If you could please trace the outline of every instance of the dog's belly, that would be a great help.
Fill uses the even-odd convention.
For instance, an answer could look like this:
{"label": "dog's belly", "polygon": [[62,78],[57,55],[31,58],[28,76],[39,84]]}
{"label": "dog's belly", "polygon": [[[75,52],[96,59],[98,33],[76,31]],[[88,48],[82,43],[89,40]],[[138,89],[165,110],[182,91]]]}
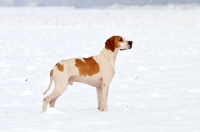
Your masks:
{"label": "dog's belly", "polygon": [[78,82],[90,85],[96,87],[101,87],[102,83],[102,78],[98,77],[87,77],[77,76],[73,76],[69,78],[68,82],[71,86],[73,83],[74,82]]}

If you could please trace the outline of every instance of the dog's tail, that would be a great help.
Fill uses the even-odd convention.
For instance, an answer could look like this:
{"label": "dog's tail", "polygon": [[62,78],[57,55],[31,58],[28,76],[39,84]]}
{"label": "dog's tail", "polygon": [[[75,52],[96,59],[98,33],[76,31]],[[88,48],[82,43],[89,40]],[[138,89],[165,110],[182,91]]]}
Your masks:
{"label": "dog's tail", "polygon": [[53,80],[53,70],[51,70],[50,75],[50,83],[47,89],[43,94],[44,95],[50,90]]}

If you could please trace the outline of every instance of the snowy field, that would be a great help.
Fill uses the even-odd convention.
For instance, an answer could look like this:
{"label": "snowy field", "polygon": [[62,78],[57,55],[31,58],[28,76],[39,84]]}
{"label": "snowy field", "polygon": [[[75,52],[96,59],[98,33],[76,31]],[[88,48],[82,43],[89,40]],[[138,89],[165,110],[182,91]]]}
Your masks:
{"label": "snowy field", "polygon": [[[82,131],[91,132],[95,131],[100,132],[112,132],[110,131],[123,132],[127,131],[134,132],[200,132],[200,7],[196,6],[176,7],[167,6],[169,7],[135,7],[119,9],[116,7],[108,9],[75,9],[62,7],[20,8],[0,8],[0,118],[0,132],[7,132],[78,132]],[[99,112],[97,108],[96,89],[90,86],[78,83],[69,86],[67,90],[58,100],[54,109],[49,109],[42,114],[42,107],[43,93],[46,89],[49,83],[49,73],[51,68],[60,60],[73,57],[86,57],[98,54],[103,49],[106,39],[113,35],[120,35],[129,40],[134,40],[133,48],[130,50],[119,52],[116,63],[116,73],[110,87],[108,102],[108,112]]]}

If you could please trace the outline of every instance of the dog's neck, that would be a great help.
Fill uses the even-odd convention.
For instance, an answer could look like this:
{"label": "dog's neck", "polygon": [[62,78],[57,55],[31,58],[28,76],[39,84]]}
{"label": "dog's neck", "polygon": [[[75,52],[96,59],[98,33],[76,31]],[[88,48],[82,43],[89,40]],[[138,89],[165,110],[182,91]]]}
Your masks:
{"label": "dog's neck", "polygon": [[104,56],[112,62],[113,62],[114,65],[117,57],[117,55],[119,51],[119,49],[114,49],[116,50],[112,51],[108,49],[104,48],[101,52]]}

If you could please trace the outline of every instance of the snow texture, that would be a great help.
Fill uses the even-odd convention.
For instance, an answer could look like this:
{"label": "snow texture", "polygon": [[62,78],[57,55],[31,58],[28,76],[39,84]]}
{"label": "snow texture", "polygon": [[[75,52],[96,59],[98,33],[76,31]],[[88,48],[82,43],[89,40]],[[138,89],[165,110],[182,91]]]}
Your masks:
{"label": "snow texture", "polygon": [[[42,7],[40,8],[0,8],[0,114],[0,131],[5,132],[41,132],[92,131],[103,132],[111,131],[122,132],[126,131],[135,132],[200,132],[200,7],[180,8],[151,7],[147,8],[140,7],[128,9],[109,9],[103,10],[93,9],[89,10],[85,9],[75,9],[51,7]],[[51,68],[60,60],[74,57],[87,57],[98,54],[103,49],[106,39],[113,35],[121,35],[134,42],[133,49],[119,52],[116,63],[116,73],[110,86],[108,102],[108,112],[99,112],[97,108],[96,89],[90,86],[78,83],[69,86],[66,92],[57,100],[55,108],[49,108],[45,113],[41,114],[42,108],[43,93],[49,84],[49,73]],[[52,91],[53,85],[51,91],[47,95]]]}

